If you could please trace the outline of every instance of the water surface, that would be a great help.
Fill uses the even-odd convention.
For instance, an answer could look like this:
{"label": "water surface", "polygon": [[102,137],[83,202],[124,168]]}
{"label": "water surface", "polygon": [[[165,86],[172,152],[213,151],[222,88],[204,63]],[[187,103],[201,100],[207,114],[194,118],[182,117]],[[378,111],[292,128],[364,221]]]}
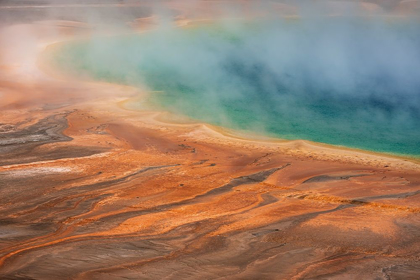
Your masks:
{"label": "water surface", "polygon": [[167,29],[143,35],[134,35],[92,39],[88,41],[70,43],[62,47],[55,59],[61,67],[80,75],[90,75],[97,79],[133,85],[146,85],[150,90],[160,92],[149,96],[149,105],[210,123],[236,129],[255,132],[285,139],[304,139],[331,144],[382,152],[415,156],[420,156],[420,28],[417,22],[384,22],[356,19],[278,21],[245,23],[241,22],[227,22],[223,24],[184,29]]}

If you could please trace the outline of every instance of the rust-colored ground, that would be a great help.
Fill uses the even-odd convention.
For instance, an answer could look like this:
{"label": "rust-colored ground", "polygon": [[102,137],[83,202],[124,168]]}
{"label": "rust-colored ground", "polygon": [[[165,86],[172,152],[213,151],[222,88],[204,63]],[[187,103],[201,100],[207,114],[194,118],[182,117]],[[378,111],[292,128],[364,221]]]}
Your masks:
{"label": "rust-colored ground", "polygon": [[[318,145],[304,141],[288,142],[244,139],[224,130],[201,124],[180,124],[165,122],[168,117],[156,112],[130,110],[130,102],[143,94],[130,87],[101,83],[77,82],[69,78],[47,75],[38,70],[32,57],[13,56],[16,50],[4,44],[2,50],[0,86],[0,279],[368,279],[420,279],[420,163],[416,161]],[[60,22],[59,32],[49,33],[44,29],[57,23],[44,24],[42,33],[38,24],[20,25],[14,29],[36,35],[34,55],[49,43],[70,38],[76,34],[85,36],[88,31],[73,24]],[[42,69],[51,74],[51,70],[43,64]]]}

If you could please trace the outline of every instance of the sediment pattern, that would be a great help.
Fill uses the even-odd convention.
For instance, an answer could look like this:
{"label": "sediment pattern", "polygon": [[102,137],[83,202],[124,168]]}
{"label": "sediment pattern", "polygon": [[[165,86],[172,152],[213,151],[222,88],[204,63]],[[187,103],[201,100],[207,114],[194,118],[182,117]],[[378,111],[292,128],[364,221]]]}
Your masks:
{"label": "sediment pattern", "polygon": [[[214,139],[187,137],[200,127],[185,127],[147,128],[92,115],[82,109],[48,115],[31,125],[8,124],[9,129],[1,132],[0,195],[2,199],[0,229],[0,274],[2,279],[55,279],[64,277],[70,279],[315,279],[351,277],[359,279],[414,279],[419,275],[420,179],[418,169],[401,170],[340,161],[314,159],[308,154],[306,160],[299,159],[280,146],[266,146],[244,141],[229,141],[214,143]],[[80,145],[83,138],[90,140]]]}

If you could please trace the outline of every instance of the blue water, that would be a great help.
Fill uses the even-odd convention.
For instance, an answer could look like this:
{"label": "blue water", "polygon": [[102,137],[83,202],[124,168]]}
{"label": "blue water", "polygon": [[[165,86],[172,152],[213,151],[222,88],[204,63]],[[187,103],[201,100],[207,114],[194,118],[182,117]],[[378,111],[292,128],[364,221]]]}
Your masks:
{"label": "blue water", "polygon": [[148,34],[100,38],[70,43],[62,47],[55,58],[59,66],[68,71],[81,75],[89,75],[97,79],[133,85],[145,85],[152,91],[162,91],[151,95],[148,101],[152,107],[161,108],[199,120],[236,129],[251,131],[285,139],[304,139],[325,143],[382,152],[420,157],[420,30],[418,22],[384,22],[356,19],[330,19],[311,21],[284,21],[249,23],[235,22],[185,29],[170,29],[153,32]]}

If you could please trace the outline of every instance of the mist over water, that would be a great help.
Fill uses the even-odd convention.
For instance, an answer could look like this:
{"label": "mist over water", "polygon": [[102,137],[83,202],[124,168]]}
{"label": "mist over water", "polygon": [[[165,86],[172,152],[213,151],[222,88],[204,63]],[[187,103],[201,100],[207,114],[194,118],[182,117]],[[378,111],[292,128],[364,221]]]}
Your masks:
{"label": "mist over water", "polygon": [[219,125],[287,139],[303,139],[376,151],[420,156],[420,26],[418,22],[397,20],[391,21],[344,17],[289,20],[272,20],[264,22],[226,21],[219,24],[182,29],[168,27],[142,35],[94,38],[88,41],[70,43],[62,47],[56,58],[57,63],[66,70],[103,80],[139,86],[146,86],[152,91],[160,91],[151,94],[148,101],[152,107],[161,108],[196,119]]}

